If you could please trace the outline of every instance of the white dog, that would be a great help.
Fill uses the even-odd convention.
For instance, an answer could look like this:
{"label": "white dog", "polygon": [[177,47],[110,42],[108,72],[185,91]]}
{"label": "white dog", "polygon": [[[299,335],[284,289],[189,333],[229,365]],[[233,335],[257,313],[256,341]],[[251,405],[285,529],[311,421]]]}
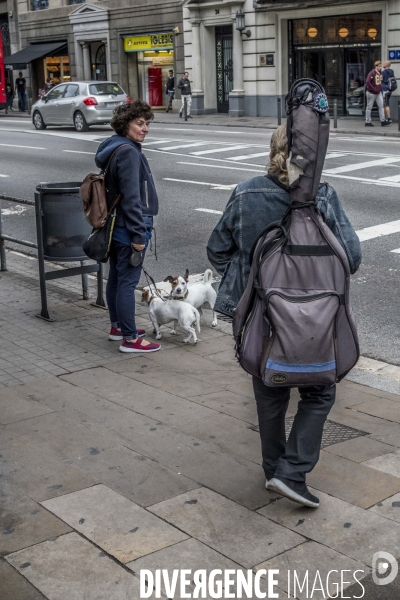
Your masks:
{"label": "white dog", "polygon": [[212,271],[209,269],[206,270],[203,277],[203,282],[199,282],[188,286],[189,271],[186,269],[185,275],[175,277],[169,276],[163,280],[165,281],[169,281],[172,287],[171,296],[172,298],[182,300],[190,304],[197,309],[201,309],[202,305],[207,301],[213,312],[212,326],[217,327],[217,314],[213,311],[217,295],[211,284],[212,278]]}
{"label": "white dog", "polygon": [[151,288],[142,292],[142,302],[146,301],[149,306],[150,319],[153,325],[157,340],[161,339],[160,325],[164,325],[173,321],[174,327],[170,334],[177,335],[176,329],[178,324],[189,334],[182,342],[189,343],[192,338],[194,344],[197,344],[196,328],[200,334],[200,315],[197,309],[190,305],[178,300],[170,299],[163,300]]}

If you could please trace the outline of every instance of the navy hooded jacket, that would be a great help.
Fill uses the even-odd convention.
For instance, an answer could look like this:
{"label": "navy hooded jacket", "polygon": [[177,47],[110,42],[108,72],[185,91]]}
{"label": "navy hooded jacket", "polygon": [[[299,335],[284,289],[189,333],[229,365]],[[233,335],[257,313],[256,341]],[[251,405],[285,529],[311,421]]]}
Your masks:
{"label": "navy hooded jacket", "polygon": [[101,143],[96,154],[95,163],[99,168],[104,169],[115,149],[122,144],[127,144],[118,150],[112,160],[107,173],[106,181],[107,202],[109,209],[118,193],[121,197],[117,207],[117,214],[115,227],[125,227],[133,244],[144,244],[146,237],[146,225],[144,217],[158,215],[158,199],[154,182],[148,162],[141,150],[141,145],[125,136],[115,135],[108,138]]}

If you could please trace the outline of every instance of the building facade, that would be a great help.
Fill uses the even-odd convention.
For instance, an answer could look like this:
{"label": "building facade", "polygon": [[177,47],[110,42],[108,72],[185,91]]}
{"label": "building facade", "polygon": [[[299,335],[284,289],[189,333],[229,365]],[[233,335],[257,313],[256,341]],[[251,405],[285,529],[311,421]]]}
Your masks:
{"label": "building facade", "polygon": [[[185,66],[190,71],[194,86],[194,113],[227,112],[234,116],[277,116],[278,98],[282,102],[292,82],[301,77],[317,79],[325,88],[330,102],[337,101],[338,114],[352,117],[365,115],[365,79],[377,59],[391,59],[395,74],[400,80],[400,0],[365,2],[341,0],[290,0],[184,0],[183,11],[185,46]],[[397,90],[391,100],[393,115],[397,117]]]}
{"label": "building facade", "polygon": [[85,2],[78,0],[14,0],[16,9],[9,19],[11,35],[11,55],[5,65],[15,74],[21,69],[27,81],[27,94],[34,103],[47,80],[54,84],[71,80],[112,80],[118,82],[131,98],[139,97],[149,102],[156,108],[165,105],[165,82],[170,68],[181,74],[184,64],[182,8],[180,0],[168,0],[161,2],[146,0],[109,0]]}

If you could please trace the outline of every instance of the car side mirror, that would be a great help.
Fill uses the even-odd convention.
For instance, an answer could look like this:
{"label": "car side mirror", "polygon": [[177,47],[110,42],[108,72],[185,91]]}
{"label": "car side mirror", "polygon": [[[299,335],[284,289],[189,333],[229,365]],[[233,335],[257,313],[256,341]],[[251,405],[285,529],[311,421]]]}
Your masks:
{"label": "car side mirror", "polygon": [[42,98],[45,103],[47,103],[48,99],[48,98],[46,95]]}

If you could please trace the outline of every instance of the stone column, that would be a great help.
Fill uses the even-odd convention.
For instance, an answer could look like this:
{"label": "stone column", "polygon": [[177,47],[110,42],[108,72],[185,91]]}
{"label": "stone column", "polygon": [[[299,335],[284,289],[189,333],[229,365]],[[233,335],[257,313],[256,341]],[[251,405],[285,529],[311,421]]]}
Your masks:
{"label": "stone column", "polygon": [[84,42],[80,45],[82,45],[83,55],[83,63],[84,79],[87,80],[91,80],[91,70],[90,51],[90,47],[88,42]]}
{"label": "stone column", "polygon": [[200,22],[198,21],[191,22],[192,28],[192,102],[191,113],[195,114],[204,114],[204,93],[203,88],[202,65],[202,57],[200,35]]}
{"label": "stone column", "polygon": [[75,61],[76,75],[76,79],[79,81],[84,79],[83,60],[83,53],[81,44],[77,41],[75,39]]}
{"label": "stone column", "polygon": [[242,33],[236,29],[236,24],[234,19],[233,22],[233,72],[234,88],[229,95],[229,114],[232,116],[243,116],[245,113],[244,106],[245,108],[245,95],[243,79],[243,46]]}

